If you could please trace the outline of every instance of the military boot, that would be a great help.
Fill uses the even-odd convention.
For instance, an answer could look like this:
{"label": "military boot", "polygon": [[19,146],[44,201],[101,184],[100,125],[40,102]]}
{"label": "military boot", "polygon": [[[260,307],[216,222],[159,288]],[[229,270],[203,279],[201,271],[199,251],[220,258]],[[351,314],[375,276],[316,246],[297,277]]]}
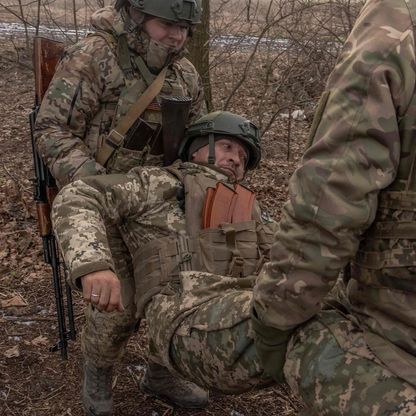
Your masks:
{"label": "military boot", "polygon": [[84,365],[84,376],[82,390],[82,401],[85,412],[87,416],[111,416],[113,412],[112,385],[112,379],[113,367],[107,367],[101,368],[87,362]]}
{"label": "military boot", "polygon": [[170,402],[175,405],[185,408],[203,408],[207,406],[209,396],[208,392],[191,382],[174,376],[164,367],[155,363],[149,362],[145,375],[140,385],[141,390],[145,393],[166,401]]}

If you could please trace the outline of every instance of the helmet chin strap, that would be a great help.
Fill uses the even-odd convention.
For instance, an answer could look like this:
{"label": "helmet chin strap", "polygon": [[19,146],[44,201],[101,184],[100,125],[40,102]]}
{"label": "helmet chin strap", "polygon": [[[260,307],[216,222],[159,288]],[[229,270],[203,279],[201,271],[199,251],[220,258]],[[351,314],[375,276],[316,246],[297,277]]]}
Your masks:
{"label": "helmet chin strap", "polygon": [[208,164],[210,164],[214,165],[215,163],[215,144],[214,135],[213,133],[209,133],[209,140],[208,144],[209,148],[208,160]]}

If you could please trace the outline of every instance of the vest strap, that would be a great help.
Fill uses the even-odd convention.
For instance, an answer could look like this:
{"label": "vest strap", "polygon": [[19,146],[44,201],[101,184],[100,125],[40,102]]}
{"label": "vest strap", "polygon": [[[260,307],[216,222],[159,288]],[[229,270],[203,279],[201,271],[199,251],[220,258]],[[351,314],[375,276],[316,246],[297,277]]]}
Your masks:
{"label": "vest strap", "polygon": [[153,100],[160,92],[164,83],[167,71],[167,67],[164,67],[154,81],[131,107],[125,116],[120,120],[116,127],[112,130],[104,141],[101,147],[97,152],[96,157],[96,161],[103,166],[105,166],[110,158],[116,150],[123,145],[125,136],[130,128],[146,109]]}
{"label": "vest strap", "polygon": [[135,62],[140,73],[147,86],[150,86],[154,80],[156,76],[151,73],[143,59],[140,55],[138,55],[134,58],[134,62]]}
{"label": "vest strap", "polygon": [[131,62],[131,59],[127,39],[127,33],[122,33],[118,35],[117,50],[118,55],[119,65],[127,79],[131,81],[134,77],[134,74]]}

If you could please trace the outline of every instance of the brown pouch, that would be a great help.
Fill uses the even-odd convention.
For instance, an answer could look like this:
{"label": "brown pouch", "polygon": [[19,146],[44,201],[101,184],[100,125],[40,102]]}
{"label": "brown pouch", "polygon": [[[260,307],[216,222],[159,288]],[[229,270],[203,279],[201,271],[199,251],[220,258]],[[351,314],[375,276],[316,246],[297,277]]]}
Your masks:
{"label": "brown pouch", "polygon": [[253,207],[255,199],[255,193],[251,191],[247,188],[239,184],[236,184],[235,191],[237,195],[237,198],[232,215],[232,223],[237,223],[246,221],[250,221],[252,219],[252,215]]}
{"label": "brown pouch", "polygon": [[209,228],[209,225],[212,208],[212,205],[215,194],[216,189],[209,187],[211,188],[207,188],[205,199],[202,212],[202,222],[201,227],[202,229]]}

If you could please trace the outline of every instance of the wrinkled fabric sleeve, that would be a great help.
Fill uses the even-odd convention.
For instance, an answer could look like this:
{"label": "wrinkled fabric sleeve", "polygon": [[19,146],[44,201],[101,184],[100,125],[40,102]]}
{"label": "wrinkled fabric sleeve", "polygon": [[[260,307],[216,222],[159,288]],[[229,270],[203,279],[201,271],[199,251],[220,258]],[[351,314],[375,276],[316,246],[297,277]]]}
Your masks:
{"label": "wrinkled fabric sleeve", "polygon": [[41,156],[60,186],[63,186],[75,179],[90,175],[105,173],[104,167],[96,163],[91,151],[84,141],[89,124],[99,110],[100,100],[105,88],[105,76],[102,69],[105,65],[106,56],[113,53],[103,38],[96,36],[85,39],[67,50],[58,65],[56,71],[42,102],[36,121],[35,141]]}
{"label": "wrinkled fabric sleeve", "polygon": [[76,280],[87,273],[108,269],[115,271],[108,240],[106,229],[120,225],[123,220],[132,216],[138,217],[146,208],[148,200],[149,184],[149,177],[145,172],[141,174],[94,176],[75,181],[61,189],[53,204],[52,215],[53,227],[67,267],[69,272],[70,283],[75,288],[80,288]]}
{"label": "wrinkled fabric sleeve", "polygon": [[398,122],[406,111],[415,89],[415,65],[413,28],[403,0],[384,1],[370,0],[364,7],[330,77],[317,114],[312,133],[312,145],[305,154],[299,167],[291,178],[289,186],[289,199],[284,208],[271,252],[271,262],[267,264],[259,275],[254,292],[254,307],[260,321],[265,325],[287,331],[308,320],[320,310],[323,299],[335,282],[340,271],[357,251],[360,237],[375,218],[379,191],[389,185],[396,176],[400,155],[400,130]]}
{"label": "wrinkled fabric sleeve", "polygon": [[195,71],[195,75],[197,80],[196,87],[193,92],[193,99],[190,111],[189,120],[189,124],[193,123],[203,116],[207,114],[207,108],[202,80],[199,74]]}
{"label": "wrinkled fabric sleeve", "polygon": [[192,99],[192,102],[190,110],[187,124],[188,126],[196,121],[201,117],[207,114],[207,108],[204,91],[203,84],[201,77],[191,62],[188,59],[184,58],[180,61],[180,69],[176,69],[178,75],[182,78],[186,85]]}

